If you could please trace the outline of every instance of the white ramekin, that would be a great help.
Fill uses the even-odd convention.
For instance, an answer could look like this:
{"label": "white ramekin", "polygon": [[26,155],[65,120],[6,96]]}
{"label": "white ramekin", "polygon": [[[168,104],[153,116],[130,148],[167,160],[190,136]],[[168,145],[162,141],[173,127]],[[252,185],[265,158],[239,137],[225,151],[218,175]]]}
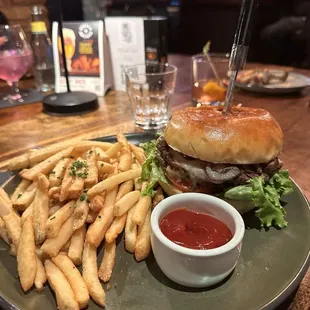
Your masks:
{"label": "white ramekin", "polygon": [[[166,198],[157,205],[152,212],[151,219],[151,225],[152,231],[151,240],[153,252],[156,260],[160,268],[166,276],[175,282],[182,285],[192,287],[205,287],[217,284],[230,274],[235,267],[239,258],[245,229],[244,221],[236,209],[226,202],[216,197],[204,194],[194,193],[182,193]],[[199,212],[204,212],[217,218],[227,225],[234,237],[226,244],[218,248],[207,250],[197,250],[183,247],[169,240],[161,231],[159,225],[162,218],[171,210],[184,207]]]}

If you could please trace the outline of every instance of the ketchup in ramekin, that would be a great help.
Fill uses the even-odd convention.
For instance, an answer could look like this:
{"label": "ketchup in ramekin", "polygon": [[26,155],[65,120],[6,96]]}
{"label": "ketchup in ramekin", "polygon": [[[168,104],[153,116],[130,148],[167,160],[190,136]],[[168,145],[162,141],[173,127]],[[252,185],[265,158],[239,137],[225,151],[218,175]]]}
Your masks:
{"label": "ketchup in ramekin", "polygon": [[212,249],[217,248],[229,242],[233,237],[232,233],[225,223],[214,217],[206,213],[198,212],[184,208],[179,208],[169,212],[160,220],[160,229],[167,238],[178,245],[188,248],[200,250]]}

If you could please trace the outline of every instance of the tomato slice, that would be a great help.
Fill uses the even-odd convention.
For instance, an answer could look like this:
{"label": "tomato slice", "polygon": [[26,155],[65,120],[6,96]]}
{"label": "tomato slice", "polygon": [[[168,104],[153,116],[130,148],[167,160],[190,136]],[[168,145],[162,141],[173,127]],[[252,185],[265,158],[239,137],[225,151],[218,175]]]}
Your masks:
{"label": "tomato slice", "polygon": [[175,187],[184,192],[193,192],[210,194],[214,193],[215,185],[211,183],[208,183],[207,185],[203,185],[197,186],[194,190],[189,181],[181,181],[183,182],[173,179],[171,176],[167,175],[166,175],[169,180]]}
{"label": "tomato slice", "polygon": [[168,175],[166,175],[169,180],[175,187],[184,192],[188,192],[193,191],[191,187],[189,182],[185,183],[183,183],[174,179]]}

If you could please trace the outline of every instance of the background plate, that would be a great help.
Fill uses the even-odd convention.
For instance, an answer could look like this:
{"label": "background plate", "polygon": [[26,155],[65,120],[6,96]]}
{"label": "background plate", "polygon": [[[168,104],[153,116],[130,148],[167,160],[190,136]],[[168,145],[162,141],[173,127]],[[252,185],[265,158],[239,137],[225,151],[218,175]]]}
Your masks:
{"label": "background plate", "polygon": [[[122,235],[118,240],[119,244],[117,248],[116,263],[110,283],[112,287],[107,292],[106,310],[193,310],[217,309],[215,310],[240,309],[252,310],[261,309],[272,309],[278,305],[295,289],[307,270],[310,248],[310,236],[309,232],[310,220],[309,204],[298,187],[294,184],[295,192],[286,198],[287,219],[289,223],[287,228],[280,230],[273,228],[267,230],[259,230],[259,222],[252,213],[245,216],[245,222],[247,226],[240,259],[234,272],[220,285],[207,289],[191,289],[177,285],[164,276],[158,267],[152,255],[145,261],[137,264],[132,254],[127,253],[124,248]],[[37,293],[34,289],[25,295],[22,291],[17,278],[16,259],[8,255],[8,246],[0,240],[0,295],[1,293],[0,304],[4,309],[16,309],[13,305],[23,310],[35,310],[40,309],[49,310],[56,309],[56,305],[53,295],[47,285],[42,293]],[[152,134],[139,133],[126,135],[132,143],[137,143],[155,138]],[[18,176],[6,184],[5,188],[10,194],[18,182]],[[92,302],[88,309],[92,310],[101,309]],[[115,137],[108,137],[97,140],[108,141],[115,141]],[[100,247],[98,263],[102,261],[102,248]]]}
{"label": "background plate", "polygon": [[289,72],[289,75],[286,81],[283,83],[267,85],[263,86],[264,85],[258,85],[254,84],[254,85],[243,84],[236,81],[235,85],[239,88],[243,90],[259,93],[272,94],[283,94],[294,93],[300,91],[306,87],[310,86],[310,78],[302,74],[295,72]]}

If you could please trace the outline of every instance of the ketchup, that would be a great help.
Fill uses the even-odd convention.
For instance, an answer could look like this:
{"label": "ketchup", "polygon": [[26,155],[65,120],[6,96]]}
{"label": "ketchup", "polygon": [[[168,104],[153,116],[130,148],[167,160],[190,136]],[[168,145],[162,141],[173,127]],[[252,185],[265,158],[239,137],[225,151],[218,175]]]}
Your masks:
{"label": "ketchup", "polygon": [[204,250],[207,249],[211,249],[219,247],[229,242],[233,237],[231,232],[227,226],[218,219],[210,215],[193,211],[186,208],[179,208],[171,211],[164,216],[160,222],[160,228],[163,234],[170,240],[179,245],[187,248]]}

